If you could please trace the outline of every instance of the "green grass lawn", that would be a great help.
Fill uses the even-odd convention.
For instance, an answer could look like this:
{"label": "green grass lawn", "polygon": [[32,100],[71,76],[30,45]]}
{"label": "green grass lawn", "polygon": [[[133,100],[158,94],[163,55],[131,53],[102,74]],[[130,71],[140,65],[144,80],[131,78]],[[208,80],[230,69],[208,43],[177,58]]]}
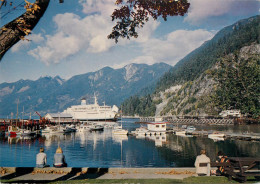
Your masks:
{"label": "green grass lawn", "polygon": [[[161,184],[186,183],[213,183],[223,184],[226,183],[239,183],[239,181],[233,180],[229,181],[227,177],[215,176],[208,177],[204,176],[206,177],[190,177],[183,180],[171,179],[92,179],[72,180],[52,182],[50,183],[76,183],[96,183],[121,184]],[[28,183],[32,183],[30,182],[36,183],[36,181],[27,181],[7,180],[0,180],[0,183],[21,183],[25,182]],[[260,183],[260,181],[255,179],[254,177],[248,177],[248,179],[246,183]]]}

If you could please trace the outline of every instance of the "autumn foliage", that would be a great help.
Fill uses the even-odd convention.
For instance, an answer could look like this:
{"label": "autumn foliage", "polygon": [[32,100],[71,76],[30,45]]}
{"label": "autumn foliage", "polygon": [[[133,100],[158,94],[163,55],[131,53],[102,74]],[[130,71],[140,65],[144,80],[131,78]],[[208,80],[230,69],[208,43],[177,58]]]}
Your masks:
{"label": "autumn foliage", "polygon": [[111,16],[113,21],[117,20],[116,25],[112,28],[112,32],[108,36],[109,39],[114,39],[117,44],[119,37],[130,39],[130,37],[138,38],[138,34],[136,28],[142,27],[148,21],[151,16],[155,21],[158,17],[162,17],[166,21],[168,16],[183,16],[187,12],[190,5],[187,0],[124,0],[117,0],[116,3],[119,7],[118,9],[115,9]]}

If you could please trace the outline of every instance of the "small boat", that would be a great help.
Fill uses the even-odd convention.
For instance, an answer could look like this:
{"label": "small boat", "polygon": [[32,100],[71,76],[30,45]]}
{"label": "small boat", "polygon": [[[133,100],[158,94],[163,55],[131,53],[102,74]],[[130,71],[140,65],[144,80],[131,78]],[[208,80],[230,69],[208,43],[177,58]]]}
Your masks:
{"label": "small boat", "polygon": [[35,134],[36,133],[30,130],[24,129],[20,129],[21,134],[22,136],[26,136]]}
{"label": "small boat", "polygon": [[50,133],[64,133],[65,128],[60,125],[56,126],[54,126],[54,128],[53,132]]}
{"label": "small boat", "polygon": [[66,133],[71,133],[73,130],[70,128],[66,126],[67,127],[63,128],[63,132]]}
{"label": "small boat", "polygon": [[[112,131],[113,134],[116,135],[127,135],[128,134],[128,130],[123,129],[122,122],[122,117],[119,119],[121,119],[120,123],[121,122],[120,126],[114,126],[113,130]],[[122,113],[120,114],[122,115]]]}
{"label": "small boat", "polygon": [[8,132],[6,132],[10,135],[20,135],[21,133],[18,127],[12,126],[8,126]]}
{"label": "small boat", "polygon": [[64,133],[64,128],[60,126],[48,126],[40,132],[45,133],[49,133],[53,134],[58,133]]}
{"label": "small boat", "polygon": [[224,138],[225,136],[225,134],[224,133],[214,132],[215,133],[208,134],[208,138],[214,139],[217,138]]}
{"label": "small boat", "polygon": [[48,126],[46,127],[40,131],[42,132],[40,133],[50,133],[52,131],[52,127]]}
{"label": "small boat", "polygon": [[195,131],[197,129],[193,126],[188,126],[186,129],[187,133],[191,133]]}
{"label": "small boat", "polygon": [[178,130],[174,132],[176,133],[174,134],[179,135],[186,135],[186,131],[184,130]]}
{"label": "small boat", "polygon": [[123,125],[114,127],[114,129],[112,131],[113,134],[118,135],[127,135],[128,134],[128,130],[123,129],[122,126]]}
{"label": "small boat", "polygon": [[183,126],[180,128],[185,129],[187,128],[187,125],[181,125]]}
{"label": "small boat", "polygon": [[90,129],[90,131],[103,131],[104,130],[104,126],[100,125],[92,125]]}
{"label": "small boat", "polygon": [[148,129],[145,127],[139,127],[141,128],[136,128],[136,130],[135,131],[131,131],[131,133],[139,136],[140,135],[146,135],[150,133]]}
{"label": "small boat", "polygon": [[65,126],[71,130],[71,132],[76,132],[77,130],[75,125],[72,124],[70,125]]}
{"label": "small boat", "polygon": [[222,141],[226,140],[222,137],[215,137],[213,138],[209,138],[211,139],[215,142]]}

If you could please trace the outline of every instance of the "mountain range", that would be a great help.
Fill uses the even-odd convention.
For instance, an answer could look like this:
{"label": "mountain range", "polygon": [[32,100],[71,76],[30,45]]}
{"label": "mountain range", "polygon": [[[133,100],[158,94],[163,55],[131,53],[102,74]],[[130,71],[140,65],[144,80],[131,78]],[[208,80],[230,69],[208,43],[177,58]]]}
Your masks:
{"label": "mountain range", "polygon": [[171,68],[170,65],[163,63],[152,64],[154,65],[138,64],[131,64],[119,69],[115,69],[108,67],[103,68],[97,71],[74,76],[67,80],[62,79],[58,76],[54,77],[42,77],[37,80],[21,80],[11,83],[4,83],[0,84],[0,116],[3,117],[9,116],[10,119],[12,113],[13,119],[17,113],[17,105],[18,107],[19,117],[23,116],[20,112],[24,112],[24,116],[28,116],[31,112],[33,115],[36,111],[43,115],[49,112],[61,112],[71,105],[79,105],[81,98],[86,98],[88,103],[94,103],[94,93],[97,97],[100,105],[104,103],[108,105],[118,105],[133,94],[144,93],[143,89],[145,89],[148,85],[150,90],[154,89],[156,83],[161,76]]}

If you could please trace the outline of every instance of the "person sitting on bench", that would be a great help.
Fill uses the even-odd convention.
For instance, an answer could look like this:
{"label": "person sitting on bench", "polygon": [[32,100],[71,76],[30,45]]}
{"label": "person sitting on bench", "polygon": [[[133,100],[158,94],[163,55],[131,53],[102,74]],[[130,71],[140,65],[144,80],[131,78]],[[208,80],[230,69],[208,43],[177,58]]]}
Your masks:
{"label": "person sitting on bench", "polygon": [[59,147],[58,147],[54,156],[54,162],[53,166],[56,167],[67,167],[67,164],[65,160],[65,155],[64,157],[63,152],[61,148]]}
{"label": "person sitting on bench", "polygon": [[[217,153],[217,157],[216,162],[219,163],[229,162],[229,161],[225,155],[222,151],[220,151]],[[216,174],[217,176],[224,175],[224,168],[225,167],[222,166],[218,167],[218,168],[216,172]]]}
{"label": "person sitting on bench", "polygon": [[[197,156],[195,162],[196,172],[198,175],[199,176],[210,176],[210,158],[206,156],[206,149],[205,151],[204,149],[200,151],[200,154],[202,155]],[[207,167],[202,167],[201,168],[200,163],[207,163]]]}

